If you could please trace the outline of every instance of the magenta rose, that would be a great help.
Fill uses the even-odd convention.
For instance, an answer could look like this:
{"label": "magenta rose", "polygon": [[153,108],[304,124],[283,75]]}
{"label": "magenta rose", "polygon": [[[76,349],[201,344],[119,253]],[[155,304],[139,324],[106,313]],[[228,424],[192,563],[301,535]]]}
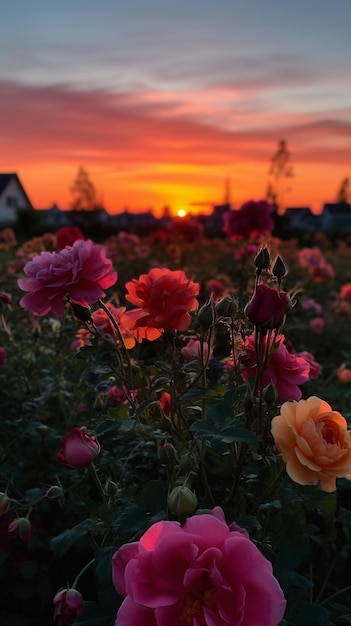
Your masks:
{"label": "magenta rose", "polygon": [[287,310],[292,306],[288,296],[285,292],[281,292],[264,284],[258,284],[253,295],[253,296],[245,308],[245,316],[256,326],[265,329],[277,329],[283,324]]}
{"label": "magenta rose", "polygon": [[55,609],[54,615],[55,623],[59,626],[70,626],[74,621],[77,615],[82,615],[84,611],[82,595],[77,589],[63,589],[56,594],[53,601]]}
{"label": "magenta rose", "polygon": [[245,532],[235,525],[227,526],[222,509],[216,507],[211,514],[196,515],[188,518],[183,526],[176,521],[160,521],[151,526],[138,542],[124,545],[113,555],[113,582],[118,592],[126,597],[117,613],[116,626],[201,626],[207,624],[214,626],[277,626],[283,617],[286,603],[283,593],[272,572],[271,564],[251,541]]}
{"label": "magenta rose", "polygon": [[99,299],[105,296],[104,290],[112,286],[117,281],[117,274],[113,269],[111,261],[106,258],[104,246],[95,244],[90,240],[76,240],[70,248],[66,248],[58,252],[43,252],[27,263],[23,269],[27,277],[18,280],[19,287],[24,291],[28,292],[20,301],[21,306],[28,309],[36,315],[43,316],[51,310],[55,316],[59,317],[64,313],[65,297],[69,296],[72,302],[83,305],[95,303]]}
{"label": "magenta rose", "polygon": [[79,468],[84,467],[92,463],[100,451],[100,445],[94,438],[90,436],[82,429],[78,427],[75,427],[63,438],[61,450],[56,455],[56,459],[61,463],[69,466],[73,468]]}
{"label": "magenta rose", "polygon": [[[275,387],[280,401],[282,402],[301,399],[302,392],[298,386],[308,381],[311,377],[310,363],[303,357],[289,351],[284,343],[284,334],[280,334],[275,338],[274,345],[268,345],[268,349],[270,354],[262,379],[262,390],[271,384]],[[255,338],[255,333],[247,337],[244,344],[245,354],[242,359],[243,366],[241,371],[244,381],[251,379],[255,379],[257,366]],[[266,335],[264,343],[271,342],[270,338]]]}
{"label": "magenta rose", "polygon": [[0,345],[0,367],[3,367],[6,363],[6,350],[2,347]]}
{"label": "magenta rose", "polygon": [[224,230],[230,240],[239,240],[248,239],[252,237],[258,237],[272,231],[274,227],[274,223],[271,215],[273,211],[273,206],[263,200],[259,201],[255,201],[251,200],[243,204],[240,209],[228,211],[225,217],[225,221]]}

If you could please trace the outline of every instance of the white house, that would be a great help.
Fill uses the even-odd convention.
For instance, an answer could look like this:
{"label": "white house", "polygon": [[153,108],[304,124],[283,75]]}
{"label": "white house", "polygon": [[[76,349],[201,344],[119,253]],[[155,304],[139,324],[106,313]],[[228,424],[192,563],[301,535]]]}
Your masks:
{"label": "white house", "polygon": [[11,226],[16,222],[18,209],[31,208],[32,205],[16,173],[0,173],[0,223],[1,227]]}

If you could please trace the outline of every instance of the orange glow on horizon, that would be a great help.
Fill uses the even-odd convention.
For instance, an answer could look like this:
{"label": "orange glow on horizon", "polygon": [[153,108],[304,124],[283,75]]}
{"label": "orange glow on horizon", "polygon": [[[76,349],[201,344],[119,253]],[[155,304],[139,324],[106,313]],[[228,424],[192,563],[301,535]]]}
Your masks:
{"label": "orange glow on horizon", "polygon": [[[207,173],[205,167],[201,179],[197,173],[193,182],[191,175],[187,177],[186,183],[170,181],[157,182],[157,172],[150,172],[150,180],[146,175],[141,181],[136,173],[135,180],[130,176],[124,179],[91,164],[87,169],[96,189],[98,200],[110,215],[127,210],[131,212],[140,212],[151,210],[156,217],[162,217],[166,206],[171,214],[179,216],[181,212],[194,215],[211,213],[213,206],[224,202],[224,186],[225,176],[211,170]],[[72,198],[70,189],[79,168],[69,163],[35,165],[23,163],[17,168],[6,166],[0,162],[0,171],[16,171],[34,207],[38,209],[48,209],[55,203],[63,210],[69,209]],[[318,164],[319,165],[302,164],[296,171],[296,176],[289,181],[290,189],[285,191],[285,205],[290,207],[309,206],[313,212],[319,213],[324,202],[333,202],[343,177],[347,175],[339,166]],[[230,180],[231,184],[230,202],[234,208],[251,199],[259,200],[265,197],[268,179],[267,173],[268,167],[253,163],[246,163],[238,167],[233,167],[233,176]]]}

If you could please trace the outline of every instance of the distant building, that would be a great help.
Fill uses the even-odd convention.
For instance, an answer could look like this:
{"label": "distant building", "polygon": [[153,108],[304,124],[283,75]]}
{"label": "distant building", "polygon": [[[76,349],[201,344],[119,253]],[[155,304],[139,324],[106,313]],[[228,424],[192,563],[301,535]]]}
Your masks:
{"label": "distant building", "polygon": [[324,205],[322,214],[323,218],[323,231],[333,235],[344,235],[351,234],[351,205],[347,203],[328,203]]}
{"label": "distant building", "polygon": [[7,226],[11,226],[17,221],[17,213],[19,209],[23,209],[32,208],[32,205],[25,190],[17,174],[15,173],[0,173],[0,224],[2,227]]}
{"label": "distant building", "polygon": [[289,231],[313,234],[318,232],[322,232],[332,236],[341,236],[351,234],[351,206],[346,203],[325,203],[320,214],[314,214],[308,207],[296,208],[288,208],[285,213],[286,225]]}
{"label": "distant building", "polygon": [[294,231],[302,231],[310,233],[315,233],[322,230],[323,224],[323,216],[314,214],[309,207],[297,207],[295,208],[287,208],[284,216],[289,230]]}

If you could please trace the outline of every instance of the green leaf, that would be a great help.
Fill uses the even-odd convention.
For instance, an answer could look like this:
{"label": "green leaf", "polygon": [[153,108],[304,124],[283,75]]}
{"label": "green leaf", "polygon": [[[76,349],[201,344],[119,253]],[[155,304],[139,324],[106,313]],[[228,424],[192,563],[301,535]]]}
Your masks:
{"label": "green leaf", "polygon": [[120,426],[120,424],[114,420],[107,419],[102,422],[102,423],[98,424],[96,428],[95,427],[95,432],[97,436],[100,436],[118,429]]}
{"label": "green leaf", "polygon": [[196,438],[200,438],[214,436],[216,433],[216,429],[214,425],[208,420],[198,420],[190,426],[190,430]]}
{"label": "green leaf", "polygon": [[132,504],[132,505],[127,506],[113,525],[113,526],[117,532],[121,532],[125,535],[134,535],[134,534],[144,530],[146,528],[148,519],[145,511],[136,505]]}
{"label": "green leaf", "polygon": [[99,584],[103,585],[107,585],[112,583],[112,558],[117,549],[116,547],[112,546],[108,546],[106,547],[100,548],[96,551],[95,556],[95,571]]}
{"label": "green leaf", "polygon": [[50,544],[51,549],[56,557],[61,557],[83,537],[91,530],[91,520],[87,519],[88,520],[84,520],[72,528],[64,531],[57,536],[51,539]]}

